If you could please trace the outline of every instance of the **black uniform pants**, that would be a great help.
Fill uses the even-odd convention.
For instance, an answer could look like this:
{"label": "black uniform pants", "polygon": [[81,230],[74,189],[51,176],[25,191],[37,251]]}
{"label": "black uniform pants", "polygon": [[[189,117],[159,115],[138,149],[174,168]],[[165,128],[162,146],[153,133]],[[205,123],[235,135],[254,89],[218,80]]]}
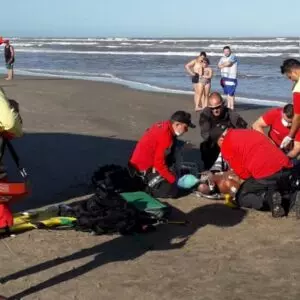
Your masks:
{"label": "black uniform pants", "polygon": [[268,177],[260,179],[249,178],[242,184],[238,191],[236,195],[236,201],[240,207],[251,208],[257,209],[257,210],[270,208],[272,205],[272,196],[275,192],[279,192],[283,196],[291,193],[291,181],[292,169],[284,169]]}
{"label": "black uniform pants", "polygon": [[156,172],[152,173],[153,172],[148,172],[145,176],[146,191],[154,197],[161,198],[177,198],[179,195],[179,190],[177,186],[176,182],[172,184],[163,178]]}
{"label": "black uniform pants", "polygon": [[137,170],[129,163],[128,168],[130,175],[135,179],[139,178],[143,181],[144,185],[144,191],[150,194],[154,197],[161,198],[177,198],[179,195],[179,190],[177,186],[176,182],[172,184],[159,175],[159,173],[150,171],[149,169],[147,172],[140,172]]}

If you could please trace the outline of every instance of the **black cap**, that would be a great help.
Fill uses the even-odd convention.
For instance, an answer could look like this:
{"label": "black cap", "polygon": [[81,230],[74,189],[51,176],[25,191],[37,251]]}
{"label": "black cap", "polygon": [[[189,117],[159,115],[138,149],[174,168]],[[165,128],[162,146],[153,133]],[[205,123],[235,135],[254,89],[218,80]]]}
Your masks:
{"label": "black cap", "polygon": [[222,136],[227,129],[227,126],[218,124],[217,126],[213,128],[210,132],[210,135],[209,135],[212,142],[217,143],[218,139]]}
{"label": "black cap", "polygon": [[195,128],[196,127],[191,121],[191,114],[184,111],[176,111],[171,117],[171,121],[174,121],[186,124],[187,125],[191,128]]}

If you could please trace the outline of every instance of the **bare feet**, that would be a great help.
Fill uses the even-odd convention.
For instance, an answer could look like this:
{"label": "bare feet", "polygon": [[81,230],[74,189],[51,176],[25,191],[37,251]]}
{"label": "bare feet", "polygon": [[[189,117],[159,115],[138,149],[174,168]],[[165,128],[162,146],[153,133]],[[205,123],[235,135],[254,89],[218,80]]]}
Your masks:
{"label": "bare feet", "polygon": [[196,113],[197,111],[201,111],[202,109],[202,107],[196,107],[195,109]]}

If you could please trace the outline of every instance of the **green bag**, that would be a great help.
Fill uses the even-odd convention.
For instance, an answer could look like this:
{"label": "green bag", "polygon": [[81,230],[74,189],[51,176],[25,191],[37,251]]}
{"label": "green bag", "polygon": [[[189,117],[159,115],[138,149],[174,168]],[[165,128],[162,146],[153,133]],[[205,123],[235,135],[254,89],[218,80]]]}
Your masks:
{"label": "green bag", "polygon": [[156,217],[157,218],[161,218],[165,217],[170,214],[171,210],[171,207],[166,204],[161,202],[157,199],[144,192],[139,191],[139,192],[122,193],[120,194],[124,200],[133,205],[140,211],[144,211]]}

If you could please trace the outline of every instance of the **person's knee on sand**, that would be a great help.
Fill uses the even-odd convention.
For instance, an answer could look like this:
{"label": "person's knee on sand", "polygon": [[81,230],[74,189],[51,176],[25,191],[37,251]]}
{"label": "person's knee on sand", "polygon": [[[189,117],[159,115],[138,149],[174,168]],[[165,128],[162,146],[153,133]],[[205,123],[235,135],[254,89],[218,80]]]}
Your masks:
{"label": "person's knee on sand", "polygon": [[160,184],[156,185],[158,186],[148,187],[147,191],[154,197],[161,198],[168,198],[175,199],[179,197],[180,193],[176,183],[171,184],[164,180]]}

